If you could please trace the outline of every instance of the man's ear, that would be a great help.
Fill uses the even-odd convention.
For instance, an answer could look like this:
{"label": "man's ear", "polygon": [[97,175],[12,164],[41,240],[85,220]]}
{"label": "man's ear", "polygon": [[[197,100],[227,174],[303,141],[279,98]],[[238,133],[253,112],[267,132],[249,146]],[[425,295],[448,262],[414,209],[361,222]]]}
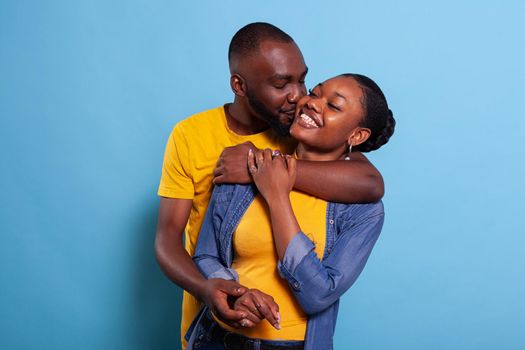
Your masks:
{"label": "man's ear", "polygon": [[364,142],[369,138],[371,134],[371,130],[369,128],[365,128],[357,127],[352,132],[347,140],[349,145],[356,146],[363,143]]}
{"label": "man's ear", "polygon": [[232,74],[230,78],[230,85],[232,90],[235,95],[244,97],[246,93],[246,86],[244,78],[241,75],[237,74]]}

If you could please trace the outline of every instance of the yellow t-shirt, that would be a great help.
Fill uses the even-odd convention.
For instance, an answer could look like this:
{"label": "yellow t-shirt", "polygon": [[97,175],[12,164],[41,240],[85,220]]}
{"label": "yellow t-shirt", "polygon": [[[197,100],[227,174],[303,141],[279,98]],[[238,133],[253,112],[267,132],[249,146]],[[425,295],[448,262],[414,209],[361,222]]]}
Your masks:
{"label": "yellow t-shirt", "polygon": [[[236,333],[242,334],[248,337],[272,340],[304,340],[306,329],[307,317],[294,297],[286,281],[279,276],[277,268],[277,254],[274,243],[269,213],[267,205],[263,198],[259,194],[243,216],[234,234],[233,240],[234,258],[232,266],[238,273],[240,283],[249,288],[256,288],[267,294],[271,295],[279,306],[279,310],[281,317],[281,330],[277,330],[265,320],[252,328],[244,328],[234,329],[219,321],[222,327]],[[301,229],[315,244],[315,251],[321,259],[323,255],[326,239],[326,218],[327,202],[323,200],[301,192],[291,191],[290,198],[293,209]]]}
{"label": "yellow t-shirt", "polygon": [[[266,148],[277,149],[290,154],[294,147],[293,141],[288,138],[281,138],[271,129],[252,135],[238,135],[228,128],[224,107],[219,107],[214,109],[196,114],[178,123],[174,128],[167,142],[165,152],[161,179],[158,191],[158,196],[183,199],[194,199],[185,231],[185,247],[189,254],[193,255],[199,232],[211,194],[212,188],[213,171],[223,148],[250,141],[259,149]],[[199,302],[188,293],[184,292],[182,313],[181,330],[183,337],[196,314],[200,306]]]}

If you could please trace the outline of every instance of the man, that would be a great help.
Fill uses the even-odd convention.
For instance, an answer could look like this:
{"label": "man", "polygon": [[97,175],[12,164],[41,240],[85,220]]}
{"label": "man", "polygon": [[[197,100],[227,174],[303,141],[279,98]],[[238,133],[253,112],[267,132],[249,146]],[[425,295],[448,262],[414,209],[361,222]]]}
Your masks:
{"label": "man", "polygon": [[[184,289],[182,322],[181,327],[183,337],[200,306],[198,299],[206,303],[220,317],[234,326],[247,318],[246,312],[229,309],[227,298],[240,296],[247,290],[235,282],[217,279],[205,280],[191,260],[212,188],[212,183],[246,183],[251,181],[247,166],[248,149],[263,148],[279,149],[287,153],[293,151],[294,142],[286,136],[294,116],[296,103],[306,92],[304,81],[307,71],[302,54],[292,38],[275,26],[265,23],[252,23],[239,30],[231,40],[228,56],[231,75],[230,84],[235,96],[233,103],[192,116],[176,125],[167,143],[160,186],[158,193],[161,197],[156,242],[156,253],[160,266],[169,278]],[[354,152],[350,161],[318,162],[298,161],[295,188],[327,200],[350,203],[378,201],[383,195],[383,182],[380,174],[364,156]],[[185,249],[182,239],[185,230]],[[259,313],[258,317],[272,317]]]}

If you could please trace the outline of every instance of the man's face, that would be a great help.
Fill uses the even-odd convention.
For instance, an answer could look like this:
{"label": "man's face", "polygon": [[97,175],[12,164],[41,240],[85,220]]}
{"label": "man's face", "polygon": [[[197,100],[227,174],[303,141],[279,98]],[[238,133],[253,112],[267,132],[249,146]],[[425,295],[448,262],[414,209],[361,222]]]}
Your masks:
{"label": "man's face", "polygon": [[255,116],[264,120],[280,135],[287,135],[295,114],[296,105],[299,99],[307,93],[304,82],[307,70],[302,54],[295,43],[286,43],[270,41],[263,41],[260,46],[259,53],[247,59],[243,76],[246,83],[246,96],[249,107]]}

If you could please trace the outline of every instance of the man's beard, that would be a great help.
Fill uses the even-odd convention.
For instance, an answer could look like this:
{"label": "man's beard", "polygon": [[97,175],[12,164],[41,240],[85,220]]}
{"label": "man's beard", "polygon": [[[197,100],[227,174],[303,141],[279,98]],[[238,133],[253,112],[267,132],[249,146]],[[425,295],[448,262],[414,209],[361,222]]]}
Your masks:
{"label": "man's beard", "polygon": [[280,122],[277,116],[274,116],[272,112],[261,102],[250,93],[248,90],[246,93],[247,100],[250,107],[258,116],[268,123],[269,126],[280,136],[286,137],[290,135],[289,133],[290,125],[285,125]]}

